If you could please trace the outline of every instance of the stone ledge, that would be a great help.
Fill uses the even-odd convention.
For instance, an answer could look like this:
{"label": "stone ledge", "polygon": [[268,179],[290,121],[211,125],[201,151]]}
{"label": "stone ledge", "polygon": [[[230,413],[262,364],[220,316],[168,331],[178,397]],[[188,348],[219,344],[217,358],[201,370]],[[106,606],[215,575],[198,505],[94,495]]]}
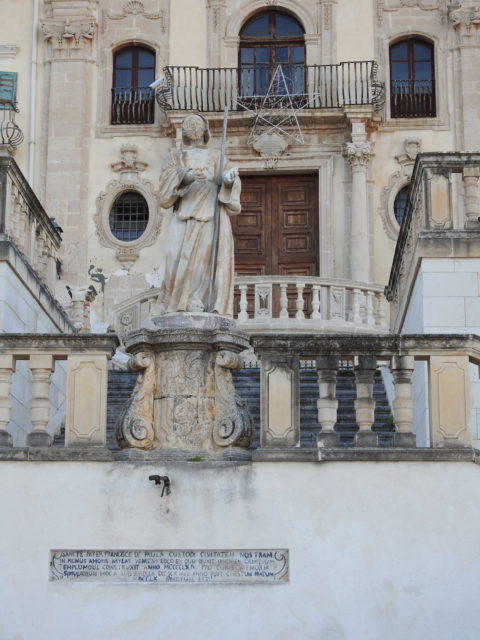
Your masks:
{"label": "stone ledge", "polygon": [[265,447],[253,450],[252,455],[252,461],[257,462],[281,462],[285,461],[306,462],[314,462],[318,460],[318,452],[317,448],[301,448],[297,447],[287,448],[281,448]]}
{"label": "stone ledge", "polygon": [[468,448],[362,448],[262,448],[243,451],[241,456],[237,451],[224,451],[223,457],[215,458],[203,452],[172,451],[155,451],[111,450],[100,447],[22,447],[14,448],[0,447],[0,462],[116,462],[139,463],[181,463],[203,468],[210,466],[249,464],[253,462],[403,462],[411,461],[426,462],[473,462],[480,465],[480,450]]}
{"label": "stone ledge", "polygon": [[480,460],[477,462],[476,456],[480,454],[473,449],[468,447],[460,448],[343,448],[323,448],[318,450],[318,461],[323,462],[379,461],[377,462],[414,461],[437,462],[449,461],[468,462],[476,462],[480,464]]}

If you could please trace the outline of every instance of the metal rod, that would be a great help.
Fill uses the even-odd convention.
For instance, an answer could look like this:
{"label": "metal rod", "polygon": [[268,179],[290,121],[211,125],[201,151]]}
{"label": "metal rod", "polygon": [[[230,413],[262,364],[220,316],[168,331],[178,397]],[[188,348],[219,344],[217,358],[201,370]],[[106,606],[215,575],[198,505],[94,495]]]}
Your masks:
{"label": "metal rod", "polygon": [[207,312],[213,312],[214,301],[213,296],[216,273],[216,264],[218,253],[220,214],[220,208],[219,195],[222,184],[223,176],[223,167],[225,160],[225,153],[226,139],[228,120],[228,105],[224,109],[224,117],[222,133],[220,159],[217,177],[217,195],[215,199],[213,237],[212,242],[211,265],[207,303]]}

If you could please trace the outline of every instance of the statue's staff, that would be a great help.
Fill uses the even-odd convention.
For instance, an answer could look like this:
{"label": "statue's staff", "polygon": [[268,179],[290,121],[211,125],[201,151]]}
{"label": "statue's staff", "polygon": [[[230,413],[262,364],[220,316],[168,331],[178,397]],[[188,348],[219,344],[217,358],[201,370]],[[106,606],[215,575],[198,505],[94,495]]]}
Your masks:
{"label": "statue's staff", "polygon": [[225,160],[225,152],[229,108],[225,105],[224,112],[224,116],[221,143],[220,158],[219,167],[216,181],[217,187],[217,196],[215,202],[213,224],[213,232],[211,260],[211,266],[209,284],[207,302],[207,311],[212,313],[214,304],[213,296],[216,273],[216,265],[218,253],[219,234],[220,214],[220,207],[219,196],[223,180],[223,167]]}

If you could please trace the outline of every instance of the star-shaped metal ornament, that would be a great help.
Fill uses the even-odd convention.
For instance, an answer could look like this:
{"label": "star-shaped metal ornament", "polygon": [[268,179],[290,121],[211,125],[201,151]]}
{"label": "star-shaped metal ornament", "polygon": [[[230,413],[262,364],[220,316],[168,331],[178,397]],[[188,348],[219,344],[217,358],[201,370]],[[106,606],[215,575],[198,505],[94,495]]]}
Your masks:
{"label": "star-shaped metal ornament", "polygon": [[308,106],[310,100],[307,94],[292,94],[289,89],[288,83],[281,65],[277,65],[265,96],[254,96],[238,97],[237,104],[253,115],[253,122],[247,144],[252,144],[265,134],[269,134],[275,131],[281,135],[287,136],[299,144],[304,144],[305,142],[297,116],[298,112]]}

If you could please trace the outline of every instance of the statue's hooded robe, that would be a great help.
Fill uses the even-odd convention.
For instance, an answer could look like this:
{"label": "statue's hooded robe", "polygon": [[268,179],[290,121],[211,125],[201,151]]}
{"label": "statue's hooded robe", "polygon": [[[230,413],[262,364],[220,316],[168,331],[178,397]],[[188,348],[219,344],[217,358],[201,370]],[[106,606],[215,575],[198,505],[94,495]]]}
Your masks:
{"label": "statue's hooded robe", "polygon": [[[229,217],[241,212],[240,200],[241,182],[237,176],[231,188],[223,184],[219,193],[216,182],[221,154],[216,150],[203,147],[185,147],[182,151],[174,150],[169,164],[161,176],[159,193],[161,206],[165,208],[173,207],[173,216],[168,229],[165,272],[159,299],[165,313],[172,312],[190,312],[207,311],[207,301],[213,253],[214,213],[217,196],[219,201],[219,239],[211,311],[231,317],[233,313],[234,255],[233,238]],[[189,168],[194,169],[195,181],[185,186],[181,184]]]}

